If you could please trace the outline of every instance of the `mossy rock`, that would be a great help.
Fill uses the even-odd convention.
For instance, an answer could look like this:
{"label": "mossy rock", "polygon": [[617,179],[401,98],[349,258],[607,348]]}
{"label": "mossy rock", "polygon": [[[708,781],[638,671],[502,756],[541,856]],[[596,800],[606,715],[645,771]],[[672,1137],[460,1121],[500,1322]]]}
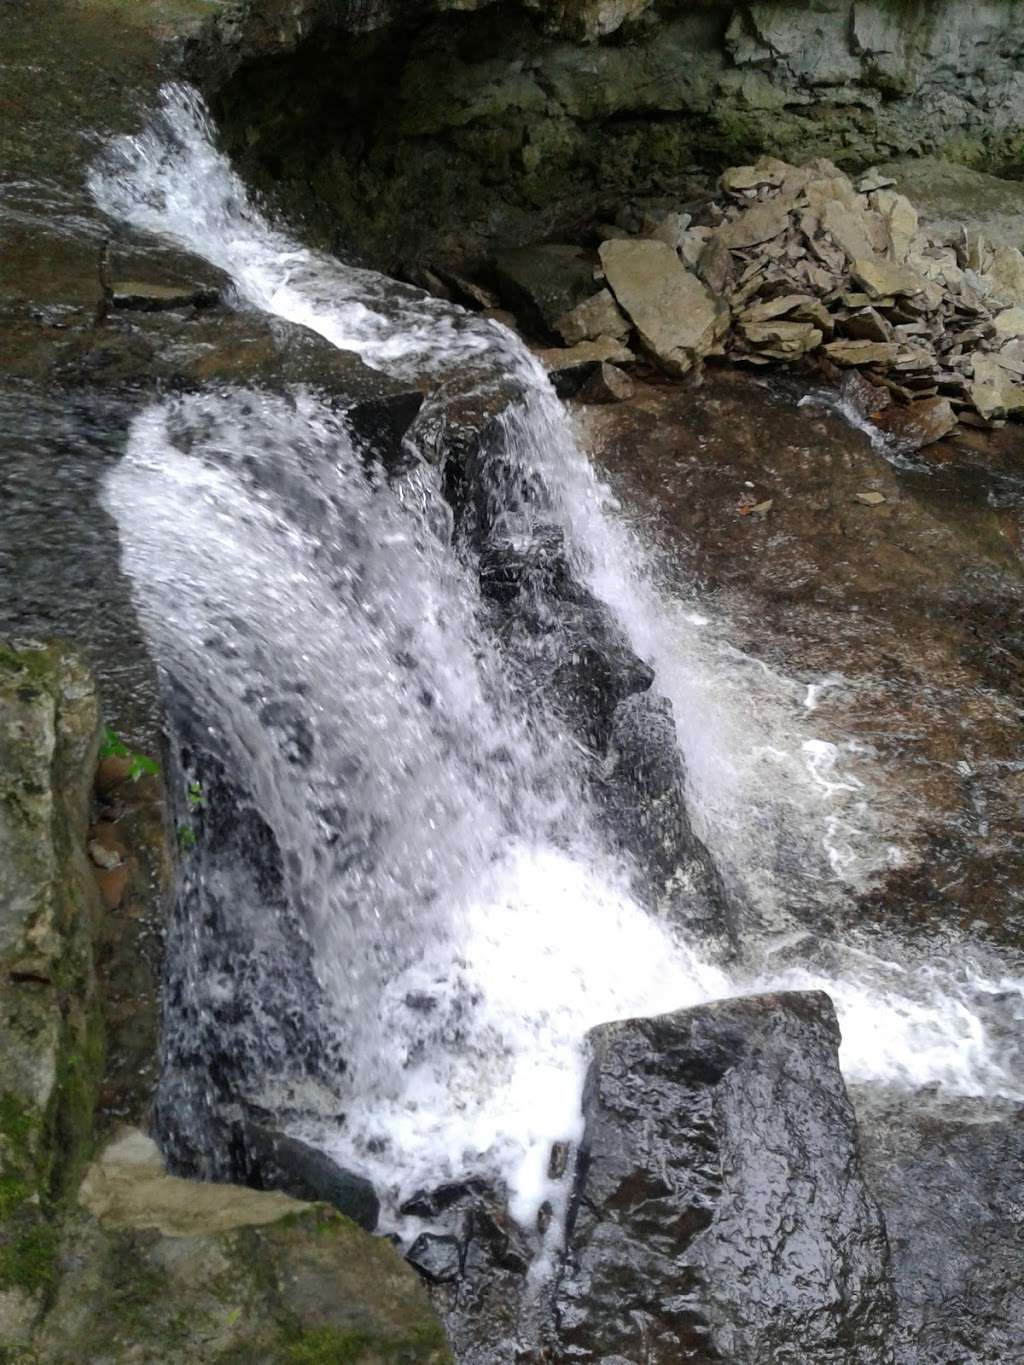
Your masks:
{"label": "mossy rock", "polygon": [[372,1237],[332,1209],[246,1188],[181,1180],[167,1175],[153,1143],[135,1130],[128,1130],[90,1169],[81,1188],[82,1209],[69,1222],[60,1257],[64,1270],[52,1307],[33,1343],[39,1365],[77,1365],[86,1360],[164,1365],[244,1365],[256,1361],[279,1365],[443,1365],[451,1358],[422,1283],[387,1240]]}
{"label": "mossy rock", "polygon": [[0,979],[5,1008],[0,1016],[0,1350],[21,1348],[54,1285],[60,1209],[90,1155],[96,1099],[103,1063],[103,1033],[95,986],[93,943],[99,915],[96,885],[85,851],[90,794],[98,744],[99,708],[91,677],[77,656],[57,644],[15,649],[0,645],[0,844],[5,850],[0,866]]}

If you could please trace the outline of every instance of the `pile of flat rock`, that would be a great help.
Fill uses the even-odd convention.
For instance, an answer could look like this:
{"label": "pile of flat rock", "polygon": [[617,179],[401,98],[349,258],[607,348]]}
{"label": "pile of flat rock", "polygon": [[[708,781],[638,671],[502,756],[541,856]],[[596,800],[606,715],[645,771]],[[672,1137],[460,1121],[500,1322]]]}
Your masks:
{"label": "pile of flat rock", "polygon": [[760,367],[811,357],[831,375],[852,370],[861,406],[907,448],[941,438],[959,422],[987,427],[1024,412],[1024,253],[962,227],[954,240],[922,228],[916,209],[884,172],[870,171],[854,181],[826,159],[798,167],[769,157],[722,173],[717,193],[688,212],[624,212],[615,224],[596,225],[597,248],[553,243],[504,252],[495,261],[493,281],[503,302],[526,332],[562,342],[539,352],[554,376],[585,375],[592,399],[627,397],[630,379],[618,369],[643,355],[668,374],[685,375],[711,356]]}

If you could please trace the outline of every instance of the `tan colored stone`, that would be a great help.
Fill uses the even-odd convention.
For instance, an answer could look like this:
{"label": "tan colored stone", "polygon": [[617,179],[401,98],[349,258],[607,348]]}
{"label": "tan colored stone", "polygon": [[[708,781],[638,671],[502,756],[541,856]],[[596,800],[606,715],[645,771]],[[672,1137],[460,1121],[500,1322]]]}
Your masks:
{"label": "tan colored stone", "polygon": [[697,265],[709,239],[714,232],[711,228],[704,226],[697,226],[687,230],[678,248],[684,262],[689,268],[694,269]]}
{"label": "tan colored stone", "polygon": [[893,341],[893,326],[871,306],[845,319],[841,324],[843,334],[853,339],[881,342]]}
{"label": "tan colored stone", "polygon": [[835,363],[844,366],[877,365],[891,366],[896,358],[898,347],[893,343],[882,343],[866,341],[844,341],[840,340],[826,344],[824,349],[829,359]]}
{"label": "tan colored stone", "polygon": [[783,320],[741,324],[741,330],[748,343],[759,352],[780,359],[794,359],[816,348],[823,340],[823,332],[810,324]]}
{"label": "tan colored stone", "polygon": [[582,385],[575,396],[578,401],[591,404],[614,403],[626,401],[633,397],[635,390],[635,384],[629,376],[612,364],[602,362]]}
{"label": "tan colored stone", "polygon": [[676,253],[663,242],[648,240],[606,242],[600,248],[601,261],[609,285],[626,314],[632,319],[643,347],[670,373],[682,374],[715,348],[729,327],[729,310],[679,259]]}
{"label": "tan colored stone", "polygon": [[105,1226],[117,1228],[156,1229],[165,1236],[178,1237],[210,1235],[237,1228],[270,1224],[290,1213],[311,1207],[284,1194],[251,1190],[244,1187],[186,1180],[167,1175],[157,1144],[136,1128],[124,1131],[89,1168],[80,1187],[79,1202]]}
{"label": "tan colored stone", "polygon": [[600,337],[590,341],[582,342],[572,347],[543,349],[537,352],[538,357],[547,370],[551,372],[589,362],[610,362],[618,364],[628,364],[635,360],[633,353],[618,340],[612,337]]}
{"label": "tan colored stone", "polygon": [[1024,388],[1016,383],[1011,375],[991,356],[976,356],[974,360],[974,376],[969,388],[971,400],[982,418],[989,420],[1008,416],[1024,411]]}
{"label": "tan colored stone", "polygon": [[941,397],[931,397],[907,404],[892,404],[874,418],[877,427],[887,435],[900,453],[907,453],[920,449],[941,439],[957,425],[957,417],[948,399]]}
{"label": "tan colored stone", "polygon": [[609,289],[603,289],[591,298],[583,301],[557,319],[555,323],[555,330],[568,345],[594,340],[600,336],[619,337],[627,335],[631,325],[617,305]]}
{"label": "tan colored stone", "polygon": [[739,192],[756,189],[764,185],[773,186],[781,185],[789,168],[786,163],[778,162],[771,166],[762,164],[733,167],[723,172],[720,178],[722,188],[730,192]]}
{"label": "tan colored stone", "polygon": [[981,278],[989,285],[992,301],[1011,306],[1024,304],[1024,256],[1019,249],[1009,247],[1003,247],[994,252],[987,270]]}
{"label": "tan colored stone", "polygon": [[808,295],[797,293],[783,295],[774,299],[758,303],[744,310],[740,320],[744,323],[753,323],[766,321],[783,316],[793,311],[798,305],[814,302]]}
{"label": "tan colored stone", "polygon": [[869,237],[869,230],[859,209],[851,209],[835,199],[826,203],[820,217],[821,228],[826,232],[850,262],[871,257],[877,253]]}
{"label": "tan colored stone", "polygon": [[905,262],[919,230],[918,214],[912,203],[903,195],[889,189],[881,189],[871,197],[887,226],[892,257],[898,263]]}
{"label": "tan colored stone", "polygon": [[733,220],[725,223],[717,229],[715,236],[732,250],[760,245],[780,236],[790,225],[790,205],[783,199],[778,197],[752,205]]}
{"label": "tan colored stone", "polygon": [[707,242],[697,263],[696,272],[712,292],[717,295],[723,294],[732,281],[734,272],[731,253],[720,237],[712,236]]}
{"label": "tan colored stone", "polygon": [[858,192],[862,194],[868,194],[878,190],[895,186],[897,182],[894,178],[882,172],[876,167],[871,167],[861,178],[857,183]]}
{"label": "tan colored stone", "polygon": [[911,295],[920,294],[924,289],[925,283],[920,276],[906,267],[887,260],[872,257],[857,260],[852,263],[851,272],[854,279],[874,301],[888,296]]}
{"label": "tan colored stone", "polygon": [[650,225],[647,235],[654,239],[663,241],[676,250],[680,249],[686,236],[691,220],[691,215],[677,212],[670,212],[663,215]]}
{"label": "tan colored stone", "polygon": [[1002,311],[993,319],[993,325],[997,339],[1003,340],[1013,337],[1024,336],[1024,306],[1019,305]]}
{"label": "tan colored stone", "polygon": [[828,205],[837,202],[854,212],[861,212],[862,205],[849,179],[836,170],[835,174],[809,180],[803,189],[803,194],[811,211],[819,217],[823,215]]}

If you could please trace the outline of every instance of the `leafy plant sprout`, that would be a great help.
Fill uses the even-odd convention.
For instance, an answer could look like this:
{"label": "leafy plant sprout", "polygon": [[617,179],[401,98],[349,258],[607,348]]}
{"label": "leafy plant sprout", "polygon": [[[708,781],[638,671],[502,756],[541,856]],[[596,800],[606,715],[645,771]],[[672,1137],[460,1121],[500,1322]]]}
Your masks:
{"label": "leafy plant sprout", "polygon": [[144,775],[156,775],[160,772],[159,764],[149,756],[130,750],[112,727],[108,723],[104,728],[99,753],[100,760],[112,757],[129,760],[127,779],[135,783]]}

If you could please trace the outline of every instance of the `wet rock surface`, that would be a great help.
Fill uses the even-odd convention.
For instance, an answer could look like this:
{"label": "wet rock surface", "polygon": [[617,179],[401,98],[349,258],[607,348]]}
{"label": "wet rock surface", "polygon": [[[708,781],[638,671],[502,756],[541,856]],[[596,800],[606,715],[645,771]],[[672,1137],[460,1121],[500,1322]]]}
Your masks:
{"label": "wet rock surface", "polygon": [[908,1112],[898,1105],[864,1122],[862,1147],[867,1178],[882,1208],[890,1243],[898,1312],[895,1358],[900,1365],[999,1365],[1024,1353],[1024,1285],[1021,1278],[1021,1171],[1024,1167],[1024,1114],[1014,1105],[991,1106],[966,1102],[955,1107],[938,1105],[934,1114]]}
{"label": "wet rock surface", "polygon": [[137,1130],[127,1129],[100,1156],[84,1177],[79,1208],[69,1219],[65,1237],[65,1273],[34,1342],[35,1358],[50,1365],[73,1359],[91,1359],[102,1342],[103,1358],[119,1364],[143,1358],[171,1362],[265,1361],[272,1365],[312,1359],[412,1361],[441,1365],[451,1359],[422,1287],[388,1242],[373,1238],[329,1208],[229,1185],[191,1183],[167,1175],[154,1144]]}
{"label": "wet rock surface", "polygon": [[735,946],[736,914],[709,851],[693,832],[685,795],[685,770],[676,739],[675,720],[671,701],[650,691],[627,696],[614,710],[610,737],[606,797],[610,834],[639,868],[642,897],[712,954],[724,955]]}
{"label": "wet rock surface", "polygon": [[372,1185],[368,1180],[340,1167],[322,1152],[299,1139],[252,1122],[242,1124],[241,1136],[247,1185],[264,1190],[279,1190],[296,1198],[328,1203],[367,1231],[372,1233],[377,1227],[380,1205]]}
{"label": "wet rock surface", "polygon": [[[664,567],[672,582],[729,621],[729,642],[794,679],[795,696],[809,684],[833,678],[814,701],[823,727],[869,746],[875,809],[903,852],[902,866],[887,869],[859,906],[830,910],[846,925],[865,922],[898,933],[977,934],[1018,951],[1024,943],[1020,890],[1024,857],[1016,820],[1022,667],[1019,647],[1024,607],[1021,539],[1020,435],[1014,429],[949,437],[929,447],[927,462],[893,464],[831,407],[835,394],[803,403],[805,386],[710,370],[701,388],[643,384],[631,403],[575,409],[583,437],[628,509],[665,550]],[[811,888],[794,879],[789,886],[789,910],[820,929],[822,911]]]}
{"label": "wet rock surface", "polygon": [[787,1359],[869,1365],[890,1361],[893,1300],[884,1227],[860,1170],[854,1117],[838,1067],[838,1026],[827,996],[790,994],[732,1000],[672,1015],[602,1026],[590,1034],[593,1055],[584,1096],[585,1125],[570,1216],[566,1266],[555,1297],[561,1360],[754,1363]]}
{"label": "wet rock surface", "polygon": [[[802,387],[710,370],[700,390],[639,385],[637,400],[614,408],[578,407],[577,420],[628,509],[665,546],[665,571],[680,585],[696,583],[701,606],[729,619],[729,639],[762,664],[793,678],[798,702],[807,685],[825,734],[846,734],[865,746],[874,808],[902,851],[900,866],[880,870],[867,892],[826,905],[791,880],[788,911],[818,933],[860,931],[903,956],[916,948],[984,961],[986,943],[999,948],[1011,970],[1024,946],[1018,772],[1023,669],[1018,647],[1024,603],[1020,529],[1024,503],[1018,431],[960,432],[939,440],[913,463],[892,461],[824,402],[800,407]],[[888,1098],[855,1089],[865,1179],[881,1207],[891,1246],[898,1319],[892,1347],[901,1365],[999,1361],[1019,1354],[1019,1225],[1020,1115],[1012,1103],[942,1100],[926,1091]],[[992,1027],[1013,1037],[1015,996],[986,1005]]]}

